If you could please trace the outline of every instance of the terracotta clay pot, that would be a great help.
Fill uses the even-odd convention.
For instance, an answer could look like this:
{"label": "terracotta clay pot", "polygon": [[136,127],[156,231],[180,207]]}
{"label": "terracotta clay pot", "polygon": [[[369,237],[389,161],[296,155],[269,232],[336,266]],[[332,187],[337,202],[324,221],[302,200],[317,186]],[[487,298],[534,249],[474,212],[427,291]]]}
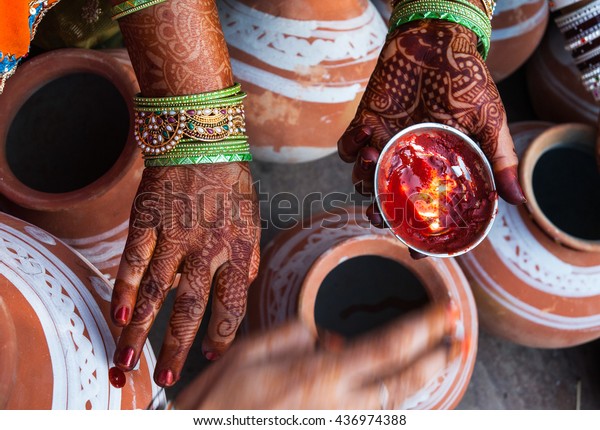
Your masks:
{"label": "terracotta clay pot", "polygon": [[547,0],[505,0],[497,2],[492,22],[492,31],[490,51],[486,63],[494,80],[498,82],[506,78],[522,66],[535,51],[543,37],[548,23],[549,11]]}
{"label": "terracotta clay pot", "polygon": [[[600,337],[600,233],[586,232],[590,239],[580,232],[584,227],[598,225],[593,218],[597,213],[578,209],[586,201],[596,201],[593,194],[598,187],[595,182],[574,181],[574,170],[588,171],[597,176],[594,158],[595,130],[590,126],[579,124],[568,124],[552,127],[541,122],[511,126],[518,154],[523,156],[521,163],[521,181],[528,202],[526,206],[517,207],[501,202],[495,225],[485,241],[474,251],[458,258],[471,283],[476,298],[481,323],[490,332],[522,345],[547,348],[567,347],[580,344]],[[555,185],[557,181],[567,187],[566,191]],[[582,156],[586,163],[579,162]],[[571,232],[574,227],[577,235]]]}
{"label": "terracotta clay pot", "polygon": [[372,2],[380,13],[382,17],[386,23],[388,22],[391,16],[392,10],[391,1],[385,0],[371,0]]}
{"label": "terracotta clay pot", "polygon": [[[13,383],[4,406],[8,409],[128,409],[149,407],[159,388],[152,382],[155,358],[149,343],[144,348],[138,369],[128,373],[125,388],[118,389],[111,386],[107,377],[119,331],[110,321],[110,298],[112,288],[99,271],[64,244],[41,229],[5,214],[0,214],[0,303],[4,301],[5,307],[0,307],[0,320],[2,324],[2,345],[6,335],[6,321],[12,320],[14,331],[12,353],[16,353],[16,358],[9,367]],[[2,364],[1,377],[9,360],[2,352],[0,359]],[[156,402],[165,402],[163,395],[157,397]]]}
{"label": "terracotta clay pot", "polygon": [[0,331],[0,410],[6,409],[16,378],[17,360],[17,344],[16,329],[10,312],[0,295],[0,326],[3,328]]}
{"label": "terracotta clay pot", "polygon": [[[412,260],[406,248],[389,231],[372,228],[360,209],[347,208],[313,216],[310,221],[280,234],[264,250],[258,277],[249,290],[249,299],[246,323],[249,331],[266,330],[285,321],[298,317],[316,333],[317,325],[347,336],[363,333],[427,302],[446,301],[449,297],[457,304],[460,314],[456,335],[463,338],[466,346],[463,351],[454,351],[450,366],[443,376],[432,382],[403,404],[403,408],[418,409],[447,409],[455,407],[461,399],[468,385],[475,361],[478,329],[475,304],[466,280],[459,267],[453,260],[432,258],[416,261]],[[360,278],[368,278],[363,284]]]}
{"label": "terracotta clay pot", "polygon": [[219,2],[221,22],[229,47],[234,75],[249,96],[245,101],[253,155],[260,160],[287,163],[308,161],[320,158],[335,152],[337,141],[354,116],[358,104],[373,70],[387,32],[386,27],[374,6],[368,0],[345,0],[333,2],[314,0],[223,0]]}
{"label": "terracotta clay pot", "polygon": [[27,61],[8,82],[0,100],[0,188],[4,211],[41,227],[56,235],[80,252],[100,270],[111,277],[115,276],[127,234],[130,209],[141,175],[143,164],[130,131],[132,124],[132,97],[139,89],[126,50],[99,51],[72,49],[63,49],[44,54]]}
{"label": "terracotta clay pot", "polygon": [[600,113],[600,106],[595,102],[592,94],[586,90],[581,81],[581,76],[570,53],[564,47],[565,41],[562,35],[554,24],[550,23],[546,34],[539,48],[527,65],[527,78],[531,103],[537,116],[543,120],[560,123],[565,122],[581,122],[595,125]]}

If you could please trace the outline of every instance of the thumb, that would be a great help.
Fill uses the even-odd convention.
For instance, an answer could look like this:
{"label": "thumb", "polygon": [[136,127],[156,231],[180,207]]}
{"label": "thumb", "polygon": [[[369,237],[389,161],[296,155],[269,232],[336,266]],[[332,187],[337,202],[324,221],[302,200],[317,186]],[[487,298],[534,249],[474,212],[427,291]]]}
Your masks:
{"label": "thumb", "polygon": [[525,202],[525,198],[519,182],[518,169],[518,161],[513,142],[508,126],[505,113],[502,117],[501,127],[499,131],[493,130],[491,125],[486,125],[476,137],[479,141],[486,156],[491,163],[498,193],[504,200],[511,204],[517,205]]}

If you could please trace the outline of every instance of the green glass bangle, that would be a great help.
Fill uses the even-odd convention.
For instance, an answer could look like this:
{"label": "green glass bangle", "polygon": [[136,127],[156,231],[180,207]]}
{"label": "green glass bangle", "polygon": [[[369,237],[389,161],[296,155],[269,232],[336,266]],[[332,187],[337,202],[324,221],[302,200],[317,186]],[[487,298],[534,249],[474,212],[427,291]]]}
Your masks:
{"label": "green glass bangle", "polygon": [[155,159],[149,159],[145,160],[145,167],[156,167],[179,166],[186,165],[209,164],[221,163],[244,162],[248,162],[252,161],[252,155],[249,153],[241,153],[237,154],[226,154],[203,156],[174,157]]}
{"label": "green glass bangle", "polygon": [[128,0],[113,7],[111,11],[112,13],[112,20],[117,20],[123,17],[151,6],[152,6],[163,2],[167,0]]}
{"label": "green glass bangle", "polygon": [[228,144],[242,144],[248,142],[248,136],[228,136],[222,140],[210,142],[202,141],[195,139],[186,138],[179,141],[180,146],[185,146],[186,144],[195,143],[201,144],[205,146],[219,145]]}
{"label": "green glass bangle", "polygon": [[491,24],[485,13],[471,4],[471,8],[451,2],[439,0],[418,0],[407,4],[403,3],[399,4],[390,21],[390,32],[394,31],[400,26],[406,23],[423,19],[439,19],[448,21],[462,25],[474,32],[478,38],[478,50],[484,60],[486,59],[489,51],[491,32]]}
{"label": "green glass bangle", "polygon": [[396,19],[401,15],[405,15],[416,11],[423,12],[431,10],[435,10],[444,9],[450,13],[458,13],[478,21],[484,28],[489,27],[491,32],[491,21],[483,10],[466,0],[406,0],[397,4],[392,14],[390,21],[393,24]]}
{"label": "green glass bangle", "polygon": [[139,112],[143,111],[147,112],[151,111],[157,113],[162,113],[166,114],[169,111],[194,110],[201,110],[209,108],[230,107],[241,103],[247,96],[245,92],[241,92],[236,95],[221,99],[203,102],[194,104],[195,103],[164,105],[150,105],[134,104],[134,110]]}
{"label": "green glass bangle", "polygon": [[180,156],[201,155],[216,155],[226,153],[235,153],[248,152],[250,148],[248,144],[243,145],[228,146],[215,148],[204,148],[200,146],[194,147],[174,150],[167,153],[161,154],[154,156],[150,155],[145,157],[146,159],[155,158],[167,158]]}
{"label": "green glass bangle", "polygon": [[142,97],[141,94],[136,95],[133,100],[135,105],[154,106],[165,106],[188,105],[199,104],[229,97],[238,94],[241,90],[241,84],[235,83],[233,86],[219,90],[189,95],[175,96],[171,97],[151,98]]}

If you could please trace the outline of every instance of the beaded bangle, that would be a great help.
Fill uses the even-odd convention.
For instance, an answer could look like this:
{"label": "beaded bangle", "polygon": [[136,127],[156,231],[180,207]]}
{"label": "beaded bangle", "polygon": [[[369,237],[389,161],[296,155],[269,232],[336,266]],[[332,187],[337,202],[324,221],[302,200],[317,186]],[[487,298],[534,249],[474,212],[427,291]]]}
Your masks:
{"label": "beaded bangle", "polygon": [[242,102],[247,95],[241,91],[241,85],[237,83],[231,87],[216,91],[197,94],[160,98],[149,98],[138,95],[134,98],[135,125],[134,129],[135,139],[144,156],[146,166],[164,166],[224,162],[251,161],[248,140],[245,134],[245,111]]}
{"label": "beaded bangle", "polygon": [[146,8],[166,1],[167,0],[128,0],[113,7],[112,8],[112,20],[117,20],[123,17],[128,15],[139,11]]}
{"label": "beaded bangle", "polygon": [[390,21],[390,33],[396,29],[401,25],[409,22],[424,19],[440,19],[456,23],[462,25],[471,30],[478,36],[478,49],[483,59],[485,60],[489,51],[491,34],[491,23],[489,19],[483,11],[475,6],[465,1],[431,0],[417,0],[410,2],[404,2],[398,3]]}
{"label": "beaded bangle", "polygon": [[495,0],[482,0],[483,5],[485,9],[485,12],[487,16],[490,20],[492,20],[494,12],[495,12],[496,2]]}
{"label": "beaded bangle", "polygon": [[246,130],[245,125],[245,114],[243,105],[239,104],[234,106],[186,110],[173,111],[135,112],[135,120],[136,126],[134,130],[136,143],[144,153],[163,153],[175,148],[181,139],[188,138],[196,141],[209,142],[220,141],[232,137],[243,137]]}
{"label": "beaded bangle", "polygon": [[178,96],[159,98],[148,98],[142,97],[140,93],[134,97],[134,104],[141,106],[160,107],[172,107],[200,104],[230,97],[236,95],[241,92],[241,85],[236,82],[233,86],[223,89],[215,91],[189,95]]}

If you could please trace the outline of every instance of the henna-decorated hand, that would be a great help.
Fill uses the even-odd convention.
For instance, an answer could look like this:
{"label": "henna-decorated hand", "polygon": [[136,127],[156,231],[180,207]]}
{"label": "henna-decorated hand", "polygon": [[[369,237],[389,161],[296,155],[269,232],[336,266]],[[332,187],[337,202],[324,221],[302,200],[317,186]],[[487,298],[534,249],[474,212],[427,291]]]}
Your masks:
{"label": "henna-decorated hand", "polygon": [[[346,162],[355,162],[352,178],[358,192],[369,196],[373,191],[375,166],[380,152],[391,137],[410,125],[425,122],[438,122],[455,127],[478,141],[491,163],[500,196],[510,203],[519,204],[524,202],[524,197],[518,181],[517,159],[508,127],[504,108],[497,89],[482,58],[476,50],[477,39],[474,33],[460,25],[440,20],[422,20],[403,25],[389,35],[354,119],[338,143],[339,156]],[[366,212],[374,226],[383,227],[383,221],[377,207],[372,204]]]}
{"label": "henna-decorated hand", "polygon": [[211,318],[203,345],[204,354],[212,361],[222,355],[232,342],[246,309],[247,288],[256,275],[259,259],[260,224],[257,200],[249,167],[245,162],[207,165],[146,168],[132,210],[129,235],[119,270],[112,298],[112,313],[115,324],[124,327],[114,357],[115,364],[124,371],[131,370],[137,362],[152,324],[180,268],[181,275],[167,333],[156,365],[155,380],[160,386],[171,386],[177,381],[204,314],[214,278],[214,289]]}
{"label": "henna-decorated hand", "polygon": [[449,349],[441,340],[452,331],[452,318],[445,308],[437,306],[393,323],[376,334],[369,334],[345,345],[337,338],[322,339],[319,349],[315,337],[299,322],[290,323],[273,331],[239,341],[224,359],[212,365],[178,396],[174,405],[179,409],[332,409],[398,409],[406,399],[435,378],[448,365]]}

